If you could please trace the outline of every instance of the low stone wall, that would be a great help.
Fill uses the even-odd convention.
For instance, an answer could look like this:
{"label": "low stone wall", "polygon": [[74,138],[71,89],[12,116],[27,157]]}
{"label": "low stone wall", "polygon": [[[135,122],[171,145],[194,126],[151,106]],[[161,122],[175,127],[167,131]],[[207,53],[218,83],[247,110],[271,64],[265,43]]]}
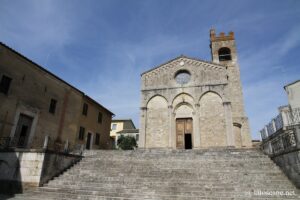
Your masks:
{"label": "low stone wall", "polygon": [[300,189],[300,124],[294,125],[284,127],[279,129],[274,133],[263,139],[261,146],[262,151],[266,154],[277,164],[290,180],[294,183],[296,187]]}
{"label": "low stone wall", "polygon": [[41,185],[63,172],[64,170],[80,160],[82,156],[64,154],[51,152],[47,152],[42,150],[33,150],[16,149],[8,151],[0,151],[0,193],[21,193],[25,189],[32,187],[36,187]]}
{"label": "low stone wall", "polygon": [[41,185],[47,182],[53,178],[53,177],[57,176],[81,159],[81,156],[68,154],[59,153],[51,152],[47,152],[46,154],[45,152],[44,158],[43,167],[40,180],[40,185]]}
{"label": "low stone wall", "polygon": [[300,150],[298,150],[296,151],[290,152],[285,154],[279,155],[272,157],[272,159],[281,169],[295,185],[298,188],[300,188]]}

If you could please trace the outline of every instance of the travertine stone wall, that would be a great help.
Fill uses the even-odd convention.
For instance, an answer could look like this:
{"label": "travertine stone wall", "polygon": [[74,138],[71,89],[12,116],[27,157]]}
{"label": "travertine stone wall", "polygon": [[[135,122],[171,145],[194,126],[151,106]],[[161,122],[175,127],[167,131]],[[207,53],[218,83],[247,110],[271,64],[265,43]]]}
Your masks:
{"label": "travertine stone wall", "polygon": [[169,140],[169,136],[168,115],[168,106],[167,102],[163,97],[159,96],[155,96],[148,102],[147,107],[147,125],[146,130],[148,134],[147,133],[146,140],[146,148],[164,147],[168,146]]}
{"label": "travertine stone wall", "polygon": [[223,105],[222,100],[217,94],[210,92],[207,93],[201,97],[200,104],[200,125],[201,147],[222,146],[226,146],[227,144],[225,117],[224,109]]}
{"label": "travertine stone wall", "polygon": [[[200,127],[200,118],[201,113],[200,98],[208,92],[214,92],[218,97],[221,102],[218,102],[223,110],[223,116],[222,127],[225,123],[225,118],[223,105],[223,101],[228,102],[229,100],[227,84],[227,74],[226,67],[182,56],[169,62],[162,66],[142,75],[142,93],[141,106],[142,112],[141,116],[140,137],[140,147],[149,148],[159,147],[160,148],[176,148],[176,118],[193,118],[193,133],[192,137],[194,148],[201,148]],[[174,79],[176,72],[183,69],[188,70],[191,75],[191,79],[187,84],[183,85],[178,84]],[[151,102],[153,97],[158,96],[165,100],[160,102],[156,101],[153,109]],[[156,134],[152,129],[156,129],[165,133],[165,141],[161,140],[160,134]],[[217,146],[226,146],[227,142],[226,137],[222,137],[223,142],[217,142]],[[222,128],[222,132],[226,131],[226,128]]]}
{"label": "travertine stone wall", "polygon": [[36,187],[40,186],[59,174],[67,168],[81,159],[81,156],[64,154],[60,154],[48,152],[38,151],[33,150],[29,151],[25,150],[25,151],[20,150],[18,151],[10,151],[0,152],[0,160],[2,164],[0,166],[0,191],[3,193],[19,193],[30,187]]}
{"label": "travertine stone wall", "polygon": [[[242,89],[240,79],[240,73],[237,58],[233,32],[228,37],[224,35],[211,37],[211,45],[213,62],[209,62],[184,56],[180,56],[142,74],[141,81],[141,101],[140,138],[139,147],[144,148],[160,147],[161,148],[176,148],[176,119],[181,118],[191,118],[193,121],[193,131],[192,138],[193,148],[199,148],[215,146],[224,146],[247,147],[252,146],[248,122],[244,109]],[[231,49],[232,60],[219,62],[218,51],[221,47],[227,47]],[[190,79],[187,83],[181,84],[176,81],[175,77],[178,72],[184,70],[190,73]],[[148,101],[155,96],[160,96],[165,99],[162,107],[162,102],[156,102],[155,109],[148,106]],[[168,134],[169,143],[161,141],[161,133]],[[159,130],[156,134],[152,129]]]}
{"label": "travertine stone wall", "polygon": [[[228,86],[230,98],[230,100],[232,107],[232,113],[233,123],[241,125],[241,144],[236,144],[239,146],[251,146],[252,143],[251,140],[248,118],[246,116],[244,108],[243,94],[240,76],[240,68],[238,62],[238,58],[236,45],[233,32],[228,35],[221,33],[217,36],[213,30],[211,30],[211,47],[212,61],[215,63],[221,64],[227,67],[228,82]],[[226,47],[230,49],[231,53],[231,60],[227,61],[219,61],[218,50],[223,47]]]}

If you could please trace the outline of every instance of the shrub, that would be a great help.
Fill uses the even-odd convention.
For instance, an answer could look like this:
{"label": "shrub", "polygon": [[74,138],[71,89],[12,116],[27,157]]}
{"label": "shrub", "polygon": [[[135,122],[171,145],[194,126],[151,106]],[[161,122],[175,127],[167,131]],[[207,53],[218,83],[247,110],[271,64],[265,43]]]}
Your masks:
{"label": "shrub", "polygon": [[117,141],[118,147],[122,149],[123,150],[132,150],[137,147],[136,139],[134,137],[130,136],[125,136],[121,135],[118,139]]}

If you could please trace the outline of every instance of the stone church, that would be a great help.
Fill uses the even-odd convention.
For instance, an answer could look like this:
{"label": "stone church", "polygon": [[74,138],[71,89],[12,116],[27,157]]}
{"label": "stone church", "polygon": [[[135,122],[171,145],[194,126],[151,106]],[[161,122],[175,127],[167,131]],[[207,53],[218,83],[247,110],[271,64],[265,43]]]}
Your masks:
{"label": "stone church", "polygon": [[212,61],[204,61],[200,59],[187,57],[182,55],[141,74],[141,98],[140,135],[139,148],[195,149],[200,148],[229,146],[239,148],[252,146],[248,120],[245,113],[244,107],[239,65],[238,64],[235,40],[233,32],[216,34],[214,28],[210,32],[210,44]]}

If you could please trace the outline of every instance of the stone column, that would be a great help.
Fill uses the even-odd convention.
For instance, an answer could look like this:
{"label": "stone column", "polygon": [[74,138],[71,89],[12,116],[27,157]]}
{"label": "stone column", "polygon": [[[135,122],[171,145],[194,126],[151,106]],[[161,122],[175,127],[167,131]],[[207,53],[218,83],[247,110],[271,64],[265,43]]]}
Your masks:
{"label": "stone column", "polygon": [[193,120],[193,130],[194,132],[193,131],[194,138],[193,136],[194,140],[194,148],[196,149],[201,147],[200,126],[200,104],[195,104],[195,110]]}
{"label": "stone column", "polygon": [[175,114],[172,110],[171,115],[171,147],[174,149],[176,149],[176,121]]}
{"label": "stone column", "polygon": [[173,108],[173,107],[174,106],[170,105],[169,104],[168,109],[169,124],[168,129],[169,127],[169,148],[174,148],[173,145],[172,140],[173,142],[173,137],[172,130],[173,122],[174,120],[172,112]]}
{"label": "stone column", "polygon": [[147,123],[146,125],[147,117],[147,109],[146,107],[142,107],[141,110],[140,126],[139,135],[139,142],[138,147],[141,148],[146,148],[146,129]]}
{"label": "stone column", "polygon": [[226,131],[227,141],[227,146],[231,146],[235,147],[235,138],[233,132],[233,123],[232,118],[231,103],[229,102],[224,102],[223,104],[225,112]]}

